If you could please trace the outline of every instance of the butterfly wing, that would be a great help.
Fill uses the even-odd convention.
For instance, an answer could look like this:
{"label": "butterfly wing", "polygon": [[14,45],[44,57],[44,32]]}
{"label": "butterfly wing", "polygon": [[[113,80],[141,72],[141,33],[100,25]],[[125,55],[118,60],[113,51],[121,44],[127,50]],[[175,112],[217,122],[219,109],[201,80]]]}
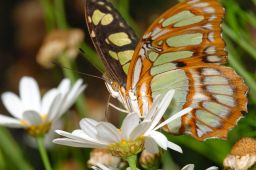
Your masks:
{"label": "butterfly wing", "polygon": [[111,3],[106,0],[85,0],[85,17],[92,41],[106,68],[107,74],[111,80],[116,82],[121,85],[126,84],[126,77],[130,63],[132,57],[136,46],[138,41],[137,37],[133,31],[128,25]]}
{"label": "butterfly wing", "polygon": [[241,111],[246,111],[247,100],[246,97],[247,88],[242,79],[230,68],[220,65],[225,63],[227,59],[227,53],[225,50],[225,44],[222,38],[220,25],[223,19],[224,14],[224,10],[217,0],[187,0],[175,6],[166,12],[156,20],[146,32],[136,48],[129,71],[127,82],[127,92],[133,92],[138,99],[138,103],[132,103],[143,113],[149,109],[156,95],[165,93],[171,89],[175,89],[176,93],[174,99],[169,108],[166,117],[168,117],[186,107],[191,107],[194,109],[190,113],[175,121],[170,123],[165,129],[169,132],[174,133],[185,133],[190,134],[199,140],[214,137],[226,138],[228,130],[233,127],[241,116]]}

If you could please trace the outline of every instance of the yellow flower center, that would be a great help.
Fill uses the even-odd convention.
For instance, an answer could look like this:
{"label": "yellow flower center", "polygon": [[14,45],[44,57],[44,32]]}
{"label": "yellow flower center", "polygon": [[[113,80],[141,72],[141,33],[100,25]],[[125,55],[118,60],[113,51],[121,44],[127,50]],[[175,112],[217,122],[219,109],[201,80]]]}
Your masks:
{"label": "yellow flower center", "polygon": [[122,139],[121,142],[113,144],[109,146],[108,145],[108,149],[112,154],[114,156],[116,156],[124,158],[131,157],[129,156],[135,155],[141,152],[144,148],[144,137],[140,137],[133,141],[129,141]]}
{"label": "yellow flower center", "polygon": [[45,122],[45,123],[38,125],[32,125],[30,126],[26,129],[28,134],[34,137],[42,136],[43,135],[47,133],[48,133],[48,130],[49,132],[51,126],[51,122]]}

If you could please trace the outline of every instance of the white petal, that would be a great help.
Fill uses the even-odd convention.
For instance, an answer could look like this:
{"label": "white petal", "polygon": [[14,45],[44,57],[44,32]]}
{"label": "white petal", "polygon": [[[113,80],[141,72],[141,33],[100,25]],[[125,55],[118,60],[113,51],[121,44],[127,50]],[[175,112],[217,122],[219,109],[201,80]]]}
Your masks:
{"label": "white petal", "polygon": [[174,92],[174,90],[169,90],[171,91],[168,91],[161,101],[161,102],[158,107],[156,111],[156,115],[155,118],[154,118],[150,128],[149,127],[149,131],[153,129],[154,129],[155,126],[159,123],[163,116],[171,101],[174,95],[175,90]]}
{"label": "white petal", "polygon": [[19,88],[21,100],[25,108],[23,109],[26,110],[33,110],[39,112],[40,112],[40,93],[39,88],[37,83],[33,78],[29,77],[23,77],[20,82],[20,84]]}
{"label": "white petal", "polygon": [[156,131],[151,131],[148,135],[148,137],[151,137],[159,146],[165,150],[167,150],[168,145],[168,141],[166,137],[161,133]]}
{"label": "white petal", "polygon": [[145,137],[145,142],[144,146],[145,144],[145,149],[149,152],[153,153],[154,154],[159,153],[158,145],[156,143],[151,137]]}
{"label": "white petal", "polygon": [[39,114],[40,113],[38,113],[34,111],[25,111],[23,114],[23,119],[27,121],[29,124],[34,125],[38,125],[42,123],[42,120]]}
{"label": "white petal", "polygon": [[157,95],[154,100],[153,104],[149,112],[146,116],[145,119],[148,120],[152,120],[152,118],[156,112],[157,108],[158,107],[161,100],[160,99],[160,95]]}
{"label": "white petal", "polygon": [[219,168],[215,166],[213,166],[206,169],[207,170],[218,170]]}
{"label": "white petal", "polygon": [[61,110],[60,109],[60,114],[62,114],[68,110],[74,103],[77,99],[79,95],[83,92],[86,87],[85,85],[82,85],[82,79],[81,81],[77,81],[76,83],[68,93],[65,100],[63,102],[63,106]]}
{"label": "white petal", "polygon": [[58,138],[52,141],[54,142],[54,143],[68,146],[75,147],[90,148],[100,148],[102,147],[96,144],[88,144],[80,142],[76,140],[65,138]]}
{"label": "white petal", "polygon": [[129,137],[131,133],[134,129],[137,125],[138,126],[140,119],[137,113],[131,113],[133,114],[128,114],[123,121],[121,128],[122,133],[123,137],[123,138],[128,139],[129,139]]}
{"label": "white petal", "polygon": [[83,141],[83,139],[78,136],[75,135],[65,131],[59,130],[55,130],[56,133],[67,138],[74,139],[72,140],[77,140],[77,141],[82,143]]}
{"label": "white petal", "polygon": [[56,130],[55,132],[62,136],[69,138],[73,140],[77,140],[75,141],[90,145],[101,146],[107,146],[96,139],[91,138],[87,135],[81,130],[75,130],[71,133],[66,132],[61,130]]}
{"label": "white petal", "polygon": [[150,121],[144,121],[138,125],[131,133],[130,138],[132,140],[134,140],[140,136],[144,135],[144,134],[148,129],[150,126],[152,122]]}
{"label": "white petal", "polygon": [[100,145],[105,146],[108,144],[101,141],[97,140],[99,139],[93,138],[92,138],[86,134],[83,130],[79,129],[78,130],[74,130],[72,133],[72,134],[81,138],[88,143],[96,143]]}
{"label": "white petal", "polygon": [[86,118],[82,119],[80,122],[80,126],[83,131],[89,136],[92,138],[96,138],[97,132],[96,127],[98,123],[98,122],[92,119]]}
{"label": "white petal", "polygon": [[21,119],[22,117],[23,107],[21,101],[18,97],[18,96],[10,92],[5,92],[7,93],[2,94],[1,99],[2,97],[2,101],[5,107],[8,111],[9,112],[15,117]]}
{"label": "white petal", "polygon": [[15,128],[19,128],[23,127],[20,122],[19,120],[9,117],[2,115],[0,115],[0,125],[2,125],[8,127]]}
{"label": "white petal", "polygon": [[41,113],[39,113],[45,115],[49,114],[49,111],[56,96],[57,96],[58,92],[56,89],[51,89],[53,90],[48,91],[43,97],[41,104]]}
{"label": "white petal", "polygon": [[71,85],[71,83],[69,79],[63,79],[60,84],[59,83],[58,89],[62,94],[66,94],[69,90]]}
{"label": "white petal", "polygon": [[169,118],[163,122],[153,129],[154,130],[156,130],[164,126],[174,120],[178,118],[183,116],[184,115],[188,113],[193,109],[189,107],[189,108],[184,109],[181,111],[173,115]]}
{"label": "white petal", "polygon": [[189,164],[185,166],[180,170],[194,170],[194,164]]}
{"label": "white petal", "polygon": [[47,119],[48,121],[52,121],[52,122],[58,119],[58,115],[60,107],[62,107],[62,100],[61,100],[62,98],[61,94],[57,94],[57,97],[56,95],[52,102],[48,112]]}
{"label": "white petal", "polygon": [[178,145],[172,142],[168,141],[167,144],[168,148],[172,149],[173,150],[178,152],[183,153],[182,148]]}
{"label": "white petal", "polygon": [[102,164],[99,163],[95,165],[98,167],[95,167],[95,170],[114,170],[112,169],[111,169]]}
{"label": "white petal", "polygon": [[112,125],[112,124],[105,122],[100,122],[96,127],[98,134],[97,132],[97,137],[99,141],[101,141],[105,143],[110,143],[108,144],[115,143],[121,141],[120,133],[117,128]]}

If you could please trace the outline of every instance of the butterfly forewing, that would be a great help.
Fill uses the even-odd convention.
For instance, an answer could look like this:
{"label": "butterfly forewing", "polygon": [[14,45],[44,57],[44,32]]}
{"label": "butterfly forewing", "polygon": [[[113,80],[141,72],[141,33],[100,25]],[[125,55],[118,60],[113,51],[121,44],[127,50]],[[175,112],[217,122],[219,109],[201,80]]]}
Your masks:
{"label": "butterfly forewing", "polygon": [[156,20],[146,32],[136,48],[131,64],[128,75],[127,84],[127,91],[134,91],[138,99],[137,107],[143,113],[149,108],[156,95],[165,93],[172,88],[176,90],[174,99],[170,106],[166,116],[167,117],[186,107],[194,107],[193,111],[189,114],[184,116],[180,119],[170,123],[166,128],[169,132],[176,133],[187,133],[201,140],[212,137],[216,137],[225,138],[229,129],[233,127],[241,116],[241,111],[246,111],[246,106],[247,102],[246,97],[247,88],[242,80],[232,69],[220,65],[226,63],[227,53],[225,50],[225,44],[222,38],[220,25],[223,19],[224,14],[224,10],[217,0],[190,0],[181,3],[170,9]]}
{"label": "butterfly forewing", "polygon": [[86,8],[85,11],[86,19],[92,41],[98,53],[102,59],[107,71],[107,73],[110,79],[122,85],[126,84],[126,77],[132,56],[133,56],[134,50],[138,40],[135,34],[118,12],[113,6],[112,4],[105,0],[85,0],[85,4]]}

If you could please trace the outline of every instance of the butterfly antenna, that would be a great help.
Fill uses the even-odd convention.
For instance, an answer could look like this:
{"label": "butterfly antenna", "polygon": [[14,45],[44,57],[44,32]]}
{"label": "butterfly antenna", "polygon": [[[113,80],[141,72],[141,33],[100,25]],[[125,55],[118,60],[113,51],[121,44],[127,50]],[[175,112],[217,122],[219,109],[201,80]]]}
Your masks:
{"label": "butterfly antenna", "polygon": [[72,69],[68,67],[62,66],[61,66],[57,63],[54,62],[52,63],[60,67],[65,69],[70,70],[79,74],[84,75],[88,77],[91,77],[103,80],[106,81],[101,77],[97,76],[85,73]]}

